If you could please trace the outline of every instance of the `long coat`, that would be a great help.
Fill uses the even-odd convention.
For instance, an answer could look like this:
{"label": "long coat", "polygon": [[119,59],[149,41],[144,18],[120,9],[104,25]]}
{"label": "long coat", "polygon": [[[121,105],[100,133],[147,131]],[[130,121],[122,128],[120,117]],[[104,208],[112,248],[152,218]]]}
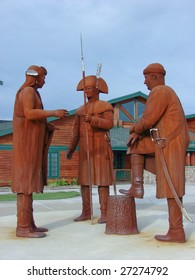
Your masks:
{"label": "long coat", "polygon": [[[156,174],[155,157],[155,145],[151,138],[148,134],[149,134],[148,130],[146,134],[145,132],[141,140],[138,141],[133,145],[127,148],[127,154],[141,154],[145,156],[144,167],[146,170],[154,174]],[[131,166],[130,169],[132,168]],[[130,162],[131,164],[131,161]]]}
{"label": "long coat", "polygon": [[12,180],[12,191],[19,193],[30,194],[34,192],[42,192],[44,187],[47,183],[47,157],[48,149],[52,136],[49,132],[46,119],[36,120],[28,119],[25,115],[24,108],[35,109],[43,109],[41,98],[38,92],[31,87],[25,87],[22,91],[17,93],[16,96],[14,108],[13,123],[13,157]]}
{"label": "long coat", "polygon": [[[74,128],[73,133],[69,146],[69,151],[74,152],[79,143],[79,160],[78,177],[78,181],[80,185],[89,185],[89,174],[88,170],[90,170],[91,185],[104,186],[113,185],[113,156],[110,144],[109,137],[109,131],[113,126],[113,107],[107,102],[98,100],[94,102],[89,102],[86,104],[87,114],[91,115],[92,119],[90,123],[86,123],[83,119],[82,115],[85,111],[84,106],[80,107],[76,112]],[[87,134],[88,136],[88,147],[87,144]],[[89,164],[90,162],[90,169],[88,169]],[[88,158],[90,159],[88,163]]]}
{"label": "long coat", "polygon": [[[158,128],[161,138],[171,139],[163,149],[166,163],[174,186],[179,197],[182,197],[185,193],[185,170],[186,150],[189,144],[189,136],[186,119],[183,110],[182,106],[178,97],[172,88],[163,85],[161,86],[157,86],[153,88],[149,95],[146,103],[146,107],[144,111],[143,116],[135,125],[134,130],[136,133],[141,134],[151,128]],[[156,194],[157,198],[172,198],[173,196],[164,174],[162,164],[160,160],[159,149],[158,145],[155,143],[155,162],[156,168],[157,190]]]}

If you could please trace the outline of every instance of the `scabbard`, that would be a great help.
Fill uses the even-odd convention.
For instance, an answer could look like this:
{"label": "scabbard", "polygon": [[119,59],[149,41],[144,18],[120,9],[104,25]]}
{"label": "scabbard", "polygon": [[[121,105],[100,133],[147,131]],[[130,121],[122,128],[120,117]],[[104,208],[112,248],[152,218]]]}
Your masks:
{"label": "scabbard", "polygon": [[[159,150],[160,155],[160,159],[165,177],[166,177],[168,184],[175,200],[178,206],[182,213],[188,221],[193,222],[193,221],[183,206],[178,196],[172,181],[167,166],[165,158],[163,151],[163,146],[164,148],[163,141],[166,139],[160,137],[158,129],[150,129],[152,140],[155,141],[157,146]],[[154,132],[156,133],[153,133]]]}
{"label": "scabbard", "polygon": [[183,206],[183,205],[180,200],[177,194],[169,173],[165,160],[164,154],[162,148],[159,148],[160,154],[160,158],[162,165],[163,170],[169,186],[173,195],[174,198],[178,206],[185,217],[188,221],[193,222],[193,221]]}

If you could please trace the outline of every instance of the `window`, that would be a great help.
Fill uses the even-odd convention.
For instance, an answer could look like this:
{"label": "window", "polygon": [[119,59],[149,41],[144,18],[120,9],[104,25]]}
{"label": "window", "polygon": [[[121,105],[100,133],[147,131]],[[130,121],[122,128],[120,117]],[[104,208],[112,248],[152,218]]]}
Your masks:
{"label": "window", "polygon": [[57,152],[49,152],[48,155],[48,178],[58,178],[59,176],[59,153]]}
{"label": "window", "polygon": [[124,122],[129,122],[136,121],[142,117],[145,107],[145,103],[140,102],[140,101],[135,99],[135,100],[121,104],[120,103],[119,112],[119,120],[126,121]]}
{"label": "window", "polygon": [[130,115],[134,118],[135,116],[135,102],[133,99],[133,101],[122,104],[122,105]]}
{"label": "window", "polygon": [[123,111],[119,110],[119,120],[125,121],[129,122],[130,120],[128,116],[126,115],[125,114]]}
{"label": "window", "polygon": [[145,104],[141,102],[138,102],[138,118],[139,120],[142,116],[145,109]]}

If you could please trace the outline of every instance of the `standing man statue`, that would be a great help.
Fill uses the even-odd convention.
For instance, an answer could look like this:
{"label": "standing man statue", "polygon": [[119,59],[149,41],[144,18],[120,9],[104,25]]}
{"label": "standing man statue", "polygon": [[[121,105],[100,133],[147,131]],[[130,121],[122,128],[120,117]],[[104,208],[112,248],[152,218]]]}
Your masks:
{"label": "standing man statue", "polygon": [[[90,184],[98,186],[99,199],[101,212],[101,216],[98,220],[98,223],[105,223],[106,221],[107,205],[109,193],[109,185],[113,184],[112,150],[110,146],[109,131],[113,126],[113,108],[111,104],[107,102],[99,100],[99,92],[108,93],[108,88],[106,83],[102,78],[98,78],[95,76],[87,76],[78,83],[77,91],[84,91],[87,97],[88,101],[85,105],[80,107],[76,112],[74,128],[72,138],[68,148],[67,158],[70,159],[79,142],[79,160],[78,181],[81,186],[82,206],[82,214],[73,220],[77,222],[91,219],[90,190]],[[88,168],[90,168],[90,179],[89,176]],[[89,159],[88,161],[87,154],[89,151]],[[88,146],[86,139],[88,136]],[[88,131],[86,135],[86,127]]]}
{"label": "standing man statue", "polygon": [[[178,97],[172,88],[165,85],[165,76],[166,72],[163,66],[157,62],[149,65],[144,69],[143,73],[145,77],[145,83],[148,89],[151,91],[148,97],[143,115],[141,119],[130,128],[130,136],[128,142],[128,152],[131,156],[132,173],[134,174],[132,185],[129,190],[119,190],[123,194],[133,196],[137,198],[143,198],[144,194],[143,183],[143,171],[146,158],[145,154],[151,154],[155,153],[155,161],[157,186],[156,195],[157,198],[167,198],[169,218],[169,229],[166,235],[156,235],[155,238],[160,241],[177,242],[181,243],[186,241],[183,225],[182,214],[180,207],[178,205],[182,203],[182,198],[185,193],[185,170],[186,150],[189,144],[189,137],[186,120],[182,106]],[[149,139],[148,133],[151,130],[154,142]],[[174,187],[172,191],[171,187],[171,183]],[[173,194],[175,190],[176,195]]]}
{"label": "standing man statue", "polygon": [[42,192],[44,187],[47,183],[47,156],[49,147],[55,127],[47,123],[47,117],[53,116],[59,118],[64,118],[68,114],[66,110],[62,109],[58,110],[44,110],[41,98],[37,88],[42,88],[45,83],[45,77],[47,73],[46,68],[33,65],[28,68],[26,72],[26,80],[17,92],[14,106],[13,125],[13,158],[12,191],[17,193],[17,220],[16,237],[23,237],[34,238],[45,237],[45,232],[49,229],[36,226],[33,216],[33,192],[39,193]]}

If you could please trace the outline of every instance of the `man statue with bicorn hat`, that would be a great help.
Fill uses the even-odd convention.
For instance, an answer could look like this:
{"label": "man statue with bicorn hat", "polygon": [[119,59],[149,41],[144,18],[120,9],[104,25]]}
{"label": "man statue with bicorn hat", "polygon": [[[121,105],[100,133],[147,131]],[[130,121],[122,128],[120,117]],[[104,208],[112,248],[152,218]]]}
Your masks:
{"label": "man statue with bicorn hat", "polygon": [[[158,63],[152,63],[145,68],[143,72],[145,79],[144,83],[151,92],[148,97],[143,115],[130,129],[130,136],[128,142],[128,149],[127,153],[130,154],[132,173],[132,184],[129,190],[120,190],[121,193],[127,195],[137,198],[143,198],[144,194],[143,181],[143,170],[146,169],[156,173],[156,180],[157,184],[156,195],[157,198],[167,198],[169,219],[169,229],[166,235],[156,235],[155,238],[160,241],[171,242],[179,242],[181,243],[186,241],[182,218],[182,198],[185,193],[185,170],[186,150],[189,144],[189,137],[186,120],[182,106],[178,97],[172,88],[165,85],[165,78],[166,72],[163,66]],[[155,153],[155,163],[153,166],[150,161]]]}
{"label": "man statue with bicorn hat", "polygon": [[87,220],[91,220],[91,208],[92,206],[90,202],[90,186],[94,185],[98,186],[98,190],[101,214],[100,218],[98,219],[98,223],[105,223],[106,221],[107,205],[109,193],[109,186],[113,184],[113,169],[112,165],[113,161],[113,157],[110,144],[109,131],[113,126],[114,121],[113,118],[113,108],[111,104],[105,101],[99,100],[99,93],[108,93],[108,87],[105,81],[101,78],[92,75],[84,77],[78,84],[77,91],[83,91],[87,98],[87,102],[76,111],[75,122],[72,137],[68,149],[67,158],[70,159],[78,144],[79,144],[79,154],[78,181],[81,186],[82,206],[82,212],[80,216],[74,219],[75,222]]}

